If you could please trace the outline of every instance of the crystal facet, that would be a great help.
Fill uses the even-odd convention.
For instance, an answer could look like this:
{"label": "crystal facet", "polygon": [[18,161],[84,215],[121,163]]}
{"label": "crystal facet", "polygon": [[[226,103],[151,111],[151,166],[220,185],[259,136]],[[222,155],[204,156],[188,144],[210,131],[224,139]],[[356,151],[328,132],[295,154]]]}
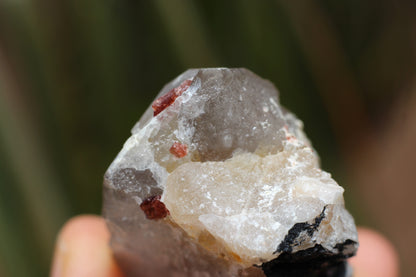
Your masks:
{"label": "crystal facet", "polygon": [[344,207],[343,190],[319,165],[319,159],[302,129],[302,122],[279,104],[278,93],[274,85],[245,69],[212,68],[188,70],[164,87],[155,100],[132,130],[132,134],[105,174],[103,211],[112,235],[111,243],[117,260],[129,276],[347,276],[350,272],[344,260],[355,253],[358,243],[354,220]]}

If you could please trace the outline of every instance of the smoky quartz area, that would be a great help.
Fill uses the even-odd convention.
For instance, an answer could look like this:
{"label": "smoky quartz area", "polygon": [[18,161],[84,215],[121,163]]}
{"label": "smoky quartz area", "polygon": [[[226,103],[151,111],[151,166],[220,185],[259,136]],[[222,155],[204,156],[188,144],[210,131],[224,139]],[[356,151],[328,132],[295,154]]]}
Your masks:
{"label": "smoky quartz area", "polygon": [[357,251],[358,241],[354,220],[345,208],[343,196],[344,189],[326,172],[320,168],[318,155],[303,131],[303,123],[292,113],[280,105],[278,91],[272,83],[243,68],[210,68],[188,70],[167,84],[132,129],[132,134],[106,172],[104,179],[103,213],[111,233],[111,246],[118,264],[127,276],[350,276],[352,272],[345,260]]}

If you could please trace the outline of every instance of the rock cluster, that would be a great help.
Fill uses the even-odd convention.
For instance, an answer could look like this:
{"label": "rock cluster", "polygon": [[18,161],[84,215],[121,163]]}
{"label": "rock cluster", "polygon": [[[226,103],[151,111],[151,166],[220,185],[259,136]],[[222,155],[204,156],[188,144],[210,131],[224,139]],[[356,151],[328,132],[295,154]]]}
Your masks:
{"label": "rock cluster", "polygon": [[103,211],[112,235],[111,244],[118,262],[129,276],[347,276],[351,273],[344,260],[355,253],[358,243],[354,220],[344,207],[343,190],[319,165],[319,159],[302,129],[302,122],[279,104],[278,92],[272,83],[259,77],[247,69],[210,68],[188,70],[164,87],[155,100],[132,130],[132,134],[105,174]]}

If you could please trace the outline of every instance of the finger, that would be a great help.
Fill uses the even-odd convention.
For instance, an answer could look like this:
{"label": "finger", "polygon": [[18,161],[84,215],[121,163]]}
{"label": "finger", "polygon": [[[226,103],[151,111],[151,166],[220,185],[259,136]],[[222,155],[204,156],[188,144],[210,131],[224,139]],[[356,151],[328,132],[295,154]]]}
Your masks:
{"label": "finger", "polygon": [[76,217],[67,222],[58,236],[53,261],[51,273],[52,277],[71,277],[75,276],[80,277],[94,276],[113,277],[121,277],[122,275],[113,258],[110,248],[108,244],[110,236],[106,226],[105,221],[101,217],[89,215],[85,215]]}
{"label": "finger", "polygon": [[365,228],[359,228],[358,231],[360,245],[356,256],[350,259],[351,264],[354,269],[354,277],[369,277],[373,276],[384,277],[399,277],[399,265],[397,252],[391,243],[380,234],[372,230]]}

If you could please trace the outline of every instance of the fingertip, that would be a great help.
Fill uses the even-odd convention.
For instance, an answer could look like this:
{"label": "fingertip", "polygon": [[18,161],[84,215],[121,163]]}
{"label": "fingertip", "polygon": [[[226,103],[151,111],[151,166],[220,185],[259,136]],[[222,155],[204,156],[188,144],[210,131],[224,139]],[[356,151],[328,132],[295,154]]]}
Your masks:
{"label": "fingertip", "polygon": [[104,240],[108,240],[110,235],[106,226],[105,220],[101,217],[94,215],[80,215],[72,218],[64,225],[58,235],[58,239],[70,240],[74,239],[78,239],[80,236],[85,237],[89,237],[93,239]]}
{"label": "fingertip", "polygon": [[123,276],[113,258],[112,253],[108,244],[110,236],[104,220],[101,217],[92,215],[82,215],[70,219],[63,227],[58,236],[53,261],[51,273],[51,277],[80,276],[80,277],[87,276],[120,277]]}
{"label": "fingertip", "polygon": [[359,228],[358,231],[359,241],[360,245],[356,256],[350,259],[351,264],[354,268],[356,277],[367,277],[371,276],[386,277],[395,277],[399,276],[399,264],[398,255],[393,245],[384,236],[373,230],[366,228]]}

